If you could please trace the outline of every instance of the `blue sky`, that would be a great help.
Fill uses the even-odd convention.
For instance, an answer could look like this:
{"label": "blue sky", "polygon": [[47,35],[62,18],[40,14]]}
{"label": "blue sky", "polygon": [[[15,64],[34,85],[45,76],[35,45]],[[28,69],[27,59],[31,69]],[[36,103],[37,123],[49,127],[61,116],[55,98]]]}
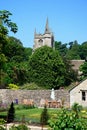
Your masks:
{"label": "blue sky", "polygon": [[1,0],[0,3],[0,10],[6,10],[10,11],[13,15],[10,17],[12,21],[16,23],[18,27],[18,32],[15,34],[10,33],[9,35],[18,38],[22,42],[24,47],[31,47],[32,49],[34,42],[34,31],[36,27],[37,34],[38,33],[44,33],[46,21],[47,17],[48,17],[49,22],[49,26],[55,37],[55,41],[60,41],[63,43],[68,43],[72,41],[77,40],[79,44],[84,43],[82,42],[87,41],[87,0]]}

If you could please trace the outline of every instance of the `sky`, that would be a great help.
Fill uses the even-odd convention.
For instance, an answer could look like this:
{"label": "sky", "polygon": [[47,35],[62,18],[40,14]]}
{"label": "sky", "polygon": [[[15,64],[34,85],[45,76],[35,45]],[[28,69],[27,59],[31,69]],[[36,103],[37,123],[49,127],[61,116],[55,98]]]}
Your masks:
{"label": "sky", "polygon": [[12,14],[12,16],[10,16],[11,21],[16,23],[18,27],[18,32],[15,34],[14,34],[10,32],[9,35],[15,37],[20,40],[23,44],[24,47],[28,47],[32,48],[34,44],[34,34],[35,28],[37,33],[42,33],[43,35],[45,28],[46,21],[47,17],[49,21],[49,26],[51,30],[54,34],[55,41],[60,41],[64,44],[65,43],[69,43],[69,42],[77,40],[79,44],[83,43],[83,42],[87,41],[87,0],[0,0],[0,10],[7,10],[11,12]]}

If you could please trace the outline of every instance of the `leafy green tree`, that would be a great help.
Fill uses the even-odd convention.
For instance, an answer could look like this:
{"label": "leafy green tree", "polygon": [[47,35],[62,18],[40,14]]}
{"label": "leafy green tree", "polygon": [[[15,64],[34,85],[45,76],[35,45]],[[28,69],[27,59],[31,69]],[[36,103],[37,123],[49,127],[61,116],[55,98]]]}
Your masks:
{"label": "leafy green tree", "polygon": [[25,58],[24,56],[26,62],[27,61],[28,61],[30,56],[32,55],[32,48],[26,48],[25,46],[24,50]]}
{"label": "leafy green tree", "polygon": [[71,41],[71,45],[68,51],[67,50],[67,55],[66,56],[69,60],[76,59],[80,59],[79,51],[80,49],[79,50],[79,45],[77,41],[75,41],[74,40],[73,45]]}
{"label": "leafy green tree", "polygon": [[56,51],[49,47],[45,46],[42,47],[37,49],[31,56],[29,60],[29,78],[31,82],[34,82],[40,86],[43,86],[47,88],[53,88],[53,87],[57,89],[64,84],[65,80],[64,81],[65,67],[63,61],[58,52],[59,51]]}
{"label": "leafy green tree", "polygon": [[70,59],[69,61],[66,57],[62,57],[63,59],[63,61],[65,65],[66,72],[64,78],[65,76],[65,86],[66,86],[70,85],[73,81],[77,81],[77,74],[78,76],[77,72],[76,72],[72,69],[72,65],[70,61]]}
{"label": "leafy green tree", "polygon": [[87,41],[85,42],[83,42],[80,46],[80,51],[79,51],[81,59],[85,60],[87,56]]}
{"label": "leafy green tree", "polygon": [[9,17],[12,15],[9,11],[5,10],[1,10],[3,11],[0,11],[0,71],[1,69],[0,77],[3,77],[1,78],[0,79],[0,84],[4,83],[3,82],[3,78],[7,75],[6,74],[4,71],[4,67],[7,61],[7,58],[4,52],[5,52],[5,46],[8,42],[8,33],[10,28],[10,31],[14,32],[15,33],[16,33],[18,29],[16,24],[12,22],[11,21]]}
{"label": "leafy green tree", "polygon": [[87,77],[87,62],[83,62],[85,63],[80,66],[80,71],[82,71],[82,74],[83,78]]}
{"label": "leafy green tree", "polygon": [[61,56],[65,56],[67,52],[68,48],[67,50],[67,44],[63,44],[59,41],[60,42],[55,41],[55,49],[58,50]]}
{"label": "leafy green tree", "polygon": [[28,82],[28,63],[26,62],[19,62],[21,63],[13,62],[10,62],[6,63],[4,71],[6,72],[6,74],[3,79],[3,82],[6,84],[10,84],[11,83],[21,85],[27,82]]}
{"label": "leafy green tree", "polygon": [[9,41],[6,45],[5,48],[5,52],[4,53],[8,59],[10,61],[21,62],[25,60],[24,48],[20,40],[16,38],[12,37],[9,37]]}
{"label": "leafy green tree", "polygon": [[5,10],[1,10],[0,13],[0,33],[4,34],[5,35],[9,34],[8,33],[9,28],[10,30],[11,31],[13,32],[16,33],[18,29],[16,23],[13,23],[10,19],[9,17],[12,15],[9,11]]}

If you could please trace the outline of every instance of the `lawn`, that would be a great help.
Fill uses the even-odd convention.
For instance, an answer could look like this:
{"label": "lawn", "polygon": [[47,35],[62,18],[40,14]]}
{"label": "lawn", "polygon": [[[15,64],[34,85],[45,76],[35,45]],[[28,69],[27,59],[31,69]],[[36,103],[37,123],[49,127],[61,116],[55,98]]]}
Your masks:
{"label": "lawn", "polygon": [[[24,121],[22,122],[35,123],[40,123],[40,117],[43,110],[43,108],[29,108],[22,105],[14,105],[15,109],[15,122],[20,122]],[[56,118],[58,113],[60,113],[61,109],[57,108],[48,108],[47,111],[48,109],[48,113],[51,120],[51,118],[55,119]],[[87,118],[87,108],[86,110],[81,112],[80,114],[84,117]],[[7,115],[7,111],[3,112],[0,112],[0,117],[5,116]]]}
{"label": "lawn", "polygon": [[[43,110],[43,108],[24,108],[24,107],[20,105],[16,106],[18,105],[15,105],[15,121],[19,122],[23,121],[33,123],[40,123],[40,117]],[[53,117],[54,118],[60,110],[61,109],[55,109],[57,108],[51,109],[50,108],[46,110],[48,110],[49,117],[52,118]],[[0,118],[2,116],[6,116],[7,115],[7,111],[3,112],[0,112]]]}

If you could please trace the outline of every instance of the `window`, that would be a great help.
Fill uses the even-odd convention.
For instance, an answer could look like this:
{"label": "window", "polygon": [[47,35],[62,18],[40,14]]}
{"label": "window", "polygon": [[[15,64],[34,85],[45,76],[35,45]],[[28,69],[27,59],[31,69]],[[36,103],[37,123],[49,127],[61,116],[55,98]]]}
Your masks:
{"label": "window", "polygon": [[86,99],[86,95],[85,91],[82,91],[82,100],[85,101]]}
{"label": "window", "polygon": [[43,40],[41,39],[38,40],[39,43],[43,43]]}

